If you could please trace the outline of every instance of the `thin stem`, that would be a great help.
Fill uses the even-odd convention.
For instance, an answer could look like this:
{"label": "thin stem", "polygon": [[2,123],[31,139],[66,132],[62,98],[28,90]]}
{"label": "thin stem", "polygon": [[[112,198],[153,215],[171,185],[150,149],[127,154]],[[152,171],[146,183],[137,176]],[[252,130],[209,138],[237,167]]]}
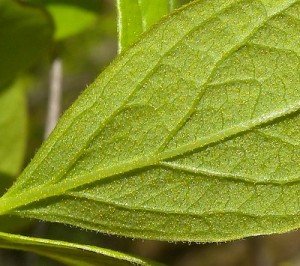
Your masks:
{"label": "thin stem", "polygon": [[49,98],[47,116],[45,130],[45,139],[48,137],[56,125],[58,119],[60,115],[61,109],[61,105],[62,83],[62,73],[63,71],[62,66],[62,62],[61,58],[58,57],[54,59],[51,67],[50,76]]}

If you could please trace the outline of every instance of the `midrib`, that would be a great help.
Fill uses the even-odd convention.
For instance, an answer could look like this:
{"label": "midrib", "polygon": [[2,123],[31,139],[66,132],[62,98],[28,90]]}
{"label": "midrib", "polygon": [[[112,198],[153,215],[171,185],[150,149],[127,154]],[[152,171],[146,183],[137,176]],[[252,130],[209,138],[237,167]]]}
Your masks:
{"label": "midrib", "polygon": [[[283,116],[296,112],[300,110],[300,101],[294,104],[276,112],[271,113],[267,115],[238,124],[237,125],[218,132],[217,133],[183,145],[175,149],[162,152],[158,154],[154,153],[125,163],[95,171],[93,174],[85,175],[75,178],[70,179],[65,179],[58,183],[41,185],[15,195],[4,195],[0,200],[0,215],[7,213],[11,210],[43,199],[63,194],[68,191],[93,182],[119,174],[128,172],[136,169],[140,169],[147,166],[153,166],[159,164],[159,162],[187,153],[208,145],[218,142],[235,135],[252,129],[266,123]],[[273,17],[281,13],[298,1],[291,1],[275,13],[274,13],[261,23],[260,25],[253,29],[252,33],[250,34],[226,53],[215,65],[212,72],[216,69],[216,67],[224,58],[246,42],[248,40],[267,22]]]}
{"label": "midrib", "polygon": [[50,185],[48,184],[36,187],[18,194],[17,196],[3,196],[0,200],[0,214],[8,213],[10,210],[47,198],[60,195],[66,192],[84,185],[117,175],[129,172],[134,170],[157,165],[162,161],[173,158],[175,157],[225,139],[240,133],[247,131],[278,118],[298,111],[300,110],[300,101],[294,105],[279,112],[275,112],[260,119],[249,120],[248,123],[242,123],[234,127],[221,131],[216,134],[200,139],[197,141],[184,145],[179,148],[163,152],[159,154],[154,154],[121,164],[115,166],[102,169],[97,171],[92,174],[85,175],[75,178],[64,179],[64,180],[58,183]]}

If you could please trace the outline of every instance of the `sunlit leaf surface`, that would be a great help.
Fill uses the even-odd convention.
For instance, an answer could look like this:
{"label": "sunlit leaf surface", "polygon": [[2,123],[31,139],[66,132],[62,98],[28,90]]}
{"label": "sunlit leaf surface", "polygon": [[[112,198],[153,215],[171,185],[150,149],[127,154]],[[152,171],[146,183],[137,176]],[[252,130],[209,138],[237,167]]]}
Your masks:
{"label": "sunlit leaf surface", "polygon": [[193,3],[171,15],[144,36],[140,41],[111,64],[64,115],[55,131],[14,185],[0,201],[0,212],[66,223],[103,232],[150,239],[203,241],[221,241],[253,235],[284,232],[299,227],[300,163],[299,141],[300,137],[300,77],[299,73],[300,35],[300,1],[296,0],[242,0],[201,0]]}

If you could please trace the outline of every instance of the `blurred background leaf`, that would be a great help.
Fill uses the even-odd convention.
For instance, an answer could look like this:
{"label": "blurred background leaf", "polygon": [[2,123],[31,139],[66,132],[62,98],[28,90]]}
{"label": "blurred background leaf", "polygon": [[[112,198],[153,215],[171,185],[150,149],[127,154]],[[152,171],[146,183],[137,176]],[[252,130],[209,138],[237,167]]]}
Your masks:
{"label": "blurred background leaf", "polygon": [[[0,90],[0,195],[4,194],[7,189],[12,185],[15,178],[22,168],[25,154],[25,149],[27,141],[27,124],[28,116],[27,112],[26,93],[25,87],[29,84],[25,78],[19,78],[4,89]],[[0,220],[0,232],[18,232],[25,229],[28,229],[29,225],[32,223],[30,219],[24,219],[19,217],[15,217],[4,215]]]}
{"label": "blurred background leaf", "polygon": [[0,0],[0,59],[0,89],[8,84],[20,71],[24,70],[33,64],[49,47],[52,41],[53,28],[52,19],[43,10],[25,5],[15,1],[9,0]]}
{"label": "blurred background leaf", "polygon": [[25,80],[20,79],[0,91],[0,162],[0,172],[7,175],[16,176],[22,168],[27,137],[27,114],[26,93],[25,88],[26,84]]}
{"label": "blurred background leaf", "polygon": [[99,16],[100,12],[103,7],[103,1],[95,0],[88,0],[84,1],[80,0],[26,0],[26,2],[45,8],[50,14],[54,21],[55,29],[55,34],[54,36],[55,40],[61,40],[84,31],[88,27],[95,23]]}
{"label": "blurred background leaf", "polygon": [[130,0],[132,1],[124,0],[117,0],[118,13],[119,39],[119,52],[127,48],[135,42],[143,32],[150,28],[154,24],[159,21],[162,17],[166,15],[173,9],[174,5],[174,0]]}

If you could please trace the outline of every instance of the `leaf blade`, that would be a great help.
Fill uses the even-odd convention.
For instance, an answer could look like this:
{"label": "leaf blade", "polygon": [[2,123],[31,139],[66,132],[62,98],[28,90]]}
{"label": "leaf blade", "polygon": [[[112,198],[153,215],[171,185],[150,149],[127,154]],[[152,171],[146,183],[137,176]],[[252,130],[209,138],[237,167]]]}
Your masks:
{"label": "leaf blade", "polygon": [[119,51],[126,49],[136,41],[142,33],[148,29],[165,15],[169,13],[173,6],[173,1],[169,0],[165,0],[161,1],[157,0],[153,1],[145,0],[137,0],[131,1],[117,0],[118,13],[119,43]]}
{"label": "leaf blade", "polygon": [[100,265],[110,266],[113,265],[132,265],[133,263],[137,265],[159,265],[159,264],[133,256],[118,252],[106,249],[97,247],[53,240],[29,237],[5,233],[0,232],[0,248],[13,249],[32,252],[45,256],[70,266],[81,265],[87,266]]}
{"label": "leaf blade", "polygon": [[0,172],[14,177],[20,172],[23,161],[25,151],[27,131],[27,115],[25,94],[24,85],[25,85],[23,80],[18,80],[13,84],[6,88],[0,91],[0,161]]}
{"label": "leaf blade", "polygon": [[[281,232],[298,227],[298,166],[299,88],[298,62],[299,46],[299,19],[290,18],[299,15],[300,1],[266,2],[261,3],[244,1],[220,1],[196,2],[175,13],[150,32],[116,61],[83,95],[64,117],[55,132],[17,182],[0,201],[1,210],[31,217],[68,223],[95,230],[151,239],[207,241],[222,241],[253,235]],[[287,31],[286,35],[277,34],[276,27]],[[163,33],[164,37],[159,46],[154,45]],[[269,151],[269,157],[265,156],[265,151]]]}

